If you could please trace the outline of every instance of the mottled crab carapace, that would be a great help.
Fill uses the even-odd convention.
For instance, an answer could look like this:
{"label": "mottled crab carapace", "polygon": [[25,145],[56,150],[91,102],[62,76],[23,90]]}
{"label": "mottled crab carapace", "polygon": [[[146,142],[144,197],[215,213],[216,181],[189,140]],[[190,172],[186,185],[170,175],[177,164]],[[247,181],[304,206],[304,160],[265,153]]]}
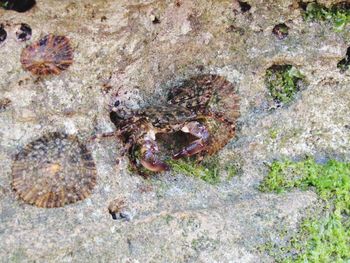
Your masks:
{"label": "mottled crab carapace", "polygon": [[194,156],[202,158],[206,155],[212,155],[222,148],[235,135],[236,121],[239,116],[239,98],[233,84],[221,76],[208,74],[194,77],[187,80],[171,89],[168,95],[167,102],[163,105],[150,106],[134,111],[126,108],[122,101],[116,99],[112,105],[111,114],[111,119],[117,129],[116,133],[125,145],[125,152],[128,152],[132,166],[140,174],[147,174],[147,171],[159,172],[170,169],[168,164],[159,157],[159,147],[156,136],[158,134],[181,132],[185,134],[189,134],[195,139],[173,154],[172,158],[177,159],[185,157]]}

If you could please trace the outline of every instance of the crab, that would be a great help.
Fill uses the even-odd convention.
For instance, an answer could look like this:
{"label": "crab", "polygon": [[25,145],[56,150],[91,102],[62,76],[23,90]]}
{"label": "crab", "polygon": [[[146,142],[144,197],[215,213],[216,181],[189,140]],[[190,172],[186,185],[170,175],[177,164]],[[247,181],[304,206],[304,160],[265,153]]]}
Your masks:
{"label": "crab", "polygon": [[156,138],[158,134],[172,134],[178,132],[191,135],[191,137],[195,139],[171,155],[173,159],[177,159],[194,156],[200,161],[204,156],[214,154],[224,146],[235,134],[236,120],[239,116],[239,100],[235,90],[234,85],[221,76],[208,74],[193,77],[185,81],[181,84],[170,89],[166,103],[162,105],[154,105],[135,110],[125,107],[125,104],[117,98],[111,106],[110,118],[117,128],[116,132],[102,136],[112,136],[116,134],[124,144],[124,153],[128,153],[132,168],[135,168],[140,174],[145,175],[149,172],[159,172],[166,171],[170,169],[169,165],[165,161],[160,158],[160,149]]}

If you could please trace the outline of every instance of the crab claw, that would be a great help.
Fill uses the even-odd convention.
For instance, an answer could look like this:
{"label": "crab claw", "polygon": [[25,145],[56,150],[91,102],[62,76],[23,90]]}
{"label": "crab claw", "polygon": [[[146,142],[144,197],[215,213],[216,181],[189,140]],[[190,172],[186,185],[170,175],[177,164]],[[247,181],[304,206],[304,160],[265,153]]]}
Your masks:
{"label": "crab claw", "polygon": [[154,172],[158,172],[167,171],[170,169],[168,165],[157,158],[156,153],[159,151],[156,142],[153,140],[147,139],[149,140],[145,140],[143,145],[141,149],[141,156],[142,156],[140,161],[143,166],[147,169]]}
{"label": "crab claw", "polygon": [[205,150],[209,142],[209,138],[210,136],[208,131],[204,125],[198,122],[194,121],[186,124],[181,130],[186,133],[190,133],[200,139],[196,140],[175,154],[173,155],[173,159],[179,159],[183,157],[186,157],[191,156],[204,150]]}
{"label": "crab claw", "polygon": [[175,154],[173,155],[173,159],[177,160],[178,159],[185,157],[191,156],[197,153],[203,151],[201,150],[205,149],[206,145],[204,145],[201,139],[195,141],[181,150]]}

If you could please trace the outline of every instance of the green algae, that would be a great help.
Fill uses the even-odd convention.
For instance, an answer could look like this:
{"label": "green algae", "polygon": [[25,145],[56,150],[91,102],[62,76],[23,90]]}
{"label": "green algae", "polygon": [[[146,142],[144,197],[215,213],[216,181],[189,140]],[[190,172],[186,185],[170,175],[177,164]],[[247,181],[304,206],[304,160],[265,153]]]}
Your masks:
{"label": "green algae", "polygon": [[[259,188],[263,192],[271,192],[282,193],[290,190],[294,188],[309,189],[313,189],[324,203],[327,211],[321,218],[309,217],[302,222],[299,233],[289,240],[289,245],[279,248],[279,252],[273,254],[278,262],[349,262],[350,256],[350,163],[339,162],[335,160],[331,160],[324,164],[318,164],[312,159],[308,159],[300,162],[284,161],[277,161],[272,163],[269,174],[263,180]],[[268,243],[265,248],[265,251],[270,251]]]}
{"label": "green algae", "polygon": [[328,8],[316,2],[312,2],[307,5],[304,15],[305,19],[309,21],[328,21],[332,23],[335,31],[342,31],[345,27],[350,21],[350,6],[348,3],[344,2],[336,4]]}
{"label": "green algae", "polygon": [[214,158],[199,164],[195,161],[189,159],[177,160],[169,160],[168,162],[174,171],[185,175],[195,177],[200,179],[210,184],[216,184],[220,182],[219,163],[217,158]]}
{"label": "green algae", "polygon": [[266,75],[265,82],[268,89],[271,95],[275,102],[280,103],[286,104],[292,101],[297,93],[300,89],[299,85],[299,81],[303,79],[304,77],[297,68],[291,65],[275,65],[266,70]]}

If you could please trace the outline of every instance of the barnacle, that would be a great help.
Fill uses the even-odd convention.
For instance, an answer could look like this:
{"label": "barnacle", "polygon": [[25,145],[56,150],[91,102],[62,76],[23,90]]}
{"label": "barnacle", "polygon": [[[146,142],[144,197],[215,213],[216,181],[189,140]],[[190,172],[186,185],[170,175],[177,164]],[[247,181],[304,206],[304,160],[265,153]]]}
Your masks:
{"label": "barnacle", "polygon": [[46,75],[53,74],[57,75],[61,73],[61,71],[66,70],[73,62],[73,49],[68,38],[64,36],[58,36],[49,34],[51,35],[47,35],[38,41],[31,45],[26,47],[22,52],[21,57],[21,61],[23,68],[30,71],[35,75]]}
{"label": "barnacle", "polygon": [[85,145],[80,142],[76,136],[56,132],[54,133],[49,133],[26,145],[16,156],[12,166],[12,187],[19,197],[27,203],[40,207],[50,208],[59,207],[82,200],[90,195],[96,183],[96,173],[95,164],[91,155]]}

